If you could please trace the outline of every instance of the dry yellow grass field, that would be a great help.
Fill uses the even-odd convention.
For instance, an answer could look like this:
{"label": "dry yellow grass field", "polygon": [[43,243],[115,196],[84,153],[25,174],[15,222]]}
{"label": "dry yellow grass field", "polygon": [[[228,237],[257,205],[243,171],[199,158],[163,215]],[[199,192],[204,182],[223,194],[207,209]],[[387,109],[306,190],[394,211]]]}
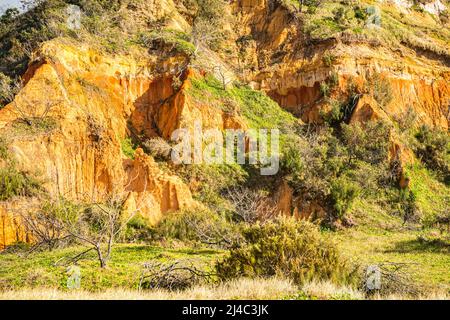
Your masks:
{"label": "dry yellow grass field", "polygon": [[[15,291],[6,291],[0,292],[0,300],[278,300],[282,299],[287,300],[328,300],[332,299],[359,300],[367,299],[364,293],[348,286],[338,286],[330,282],[310,282],[299,288],[289,280],[277,278],[270,279],[240,279],[217,286],[199,286],[183,291],[152,290],[142,291],[123,289],[110,289],[100,292],[91,292],[82,290],[62,291],[57,289],[45,288],[24,289]],[[443,292],[435,292],[414,298],[421,300],[450,300],[450,296]],[[406,300],[410,297],[395,295],[388,296],[374,296],[369,299],[377,300]]]}

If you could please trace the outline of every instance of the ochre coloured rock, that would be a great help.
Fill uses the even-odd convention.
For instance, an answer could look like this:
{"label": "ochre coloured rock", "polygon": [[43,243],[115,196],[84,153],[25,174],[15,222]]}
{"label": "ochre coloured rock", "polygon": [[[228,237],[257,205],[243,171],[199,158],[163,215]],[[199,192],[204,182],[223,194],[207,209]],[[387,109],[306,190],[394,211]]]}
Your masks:
{"label": "ochre coloured rock", "polygon": [[[170,137],[171,130],[184,126],[193,127],[192,121],[202,116],[208,125],[220,128],[245,126],[237,119],[231,119],[204,106],[196,107],[194,103],[186,101],[183,88],[177,92],[173,89],[171,76],[165,71],[155,71],[155,57],[144,55],[133,59],[133,55],[113,57],[101,54],[85,46],[76,46],[63,39],[56,39],[43,45],[25,76],[26,84],[12,103],[0,110],[0,134],[8,137],[10,156],[16,161],[18,169],[37,176],[43,182],[45,190],[54,198],[62,196],[75,200],[90,199],[102,200],[108,193],[127,192],[128,211],[137,210],[152,223],[157,223],[163,214],[196,205],[189,189],[180,178],[161,171],[153,159],[138,148],[133,161],[123,154],[121,144],[127,136],[150,138],[156,136]],[[32,107],[36,115],[43,115],[48,105],[52,105],[46,119],[54,119],[54,128],[34,131],[18,130],[20,114],[17,109],[26,110]],[[24,239],[18,226],[17,219],[8,209],[8,203],[2,206],[2,223],[0,227],[0,246]],[[183,57],[172,57],[158,65],[159,70],[171,70],[184,62]]]}

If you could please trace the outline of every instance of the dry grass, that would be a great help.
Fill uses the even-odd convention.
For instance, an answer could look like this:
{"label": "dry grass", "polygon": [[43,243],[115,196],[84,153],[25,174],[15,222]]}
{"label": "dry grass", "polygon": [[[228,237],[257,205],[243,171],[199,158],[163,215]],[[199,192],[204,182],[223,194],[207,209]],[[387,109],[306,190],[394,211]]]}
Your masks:
{"label": "dry grass", "polygon": [[413,297],[397,294],[393,294],[385,296],[377,295],[367,297],[364,292],[348,286],[338,286],[330,282],[321,282],[313,281],[303,286],[302,291],[305,295],[315,299],[321,299],[325,300],[334,299],[340,300],[344,299],[349,300],[363,300],[367,299],[374,300],[444,300],[450,300],[450,294],[442,290],[436,290],[420,294],[419,296]]}
{"label": "dry grass", "polygon": [[26,289],[15,291],[10,291],[0,292],[0,300],[230,300],[234,299],[253,300],[281,299],[285,296],[295,294],[298,290],[290,280],[275,279],[242,279],[230,282],[214,287],[202,286],[193,288],[185,291],[171,292],[165,290],[137,291],[122,289],[109,289],[103,292],[97,293],[79,290],[75,291],[63,291],[55,289]]}
{"label": "dry grass", "polygon": [[[242,279],[224,283],[218,286],[199,286],[183,291],[172,292],[165,290],[156,290],[142,291],[114,288],[99,292],[91,292],[83,290],[63,291],[57,289],[45,288],[26,289],[0,292],[0,300],[237,300],[273,300],[288,299],[341,300],[408,300],[414,298],[398,295],[381,296],[377,295],[368,298],[363,292],[348,286],[340,286],[324,281],[313,281],[302,286],[301,290],[289,280],[274,278],[270,279]],[[450,295],[444,291],[435,291],[415,297],[416,300],[450,300]]]}
{"label": "dry grass", "polygon": [[313,281],[306,284],[302,287],[302,291],[305,295],[319,299],[337,299],[360,300],[364,300],[365,296],[363,292],[357,290],[349,286],[338,286],[328,281]]}

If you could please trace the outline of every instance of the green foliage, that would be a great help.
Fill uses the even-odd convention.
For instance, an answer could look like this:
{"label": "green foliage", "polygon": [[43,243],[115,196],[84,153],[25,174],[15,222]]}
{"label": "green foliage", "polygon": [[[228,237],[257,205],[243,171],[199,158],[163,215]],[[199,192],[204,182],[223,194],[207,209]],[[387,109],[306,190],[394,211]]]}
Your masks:
{"label": "green foliage", "polygon": [[389,81],[386,77],[379,74],[380,73],[375,73],[370,77],[368,78],[368,82],[367,84],[369,92],[379,104],[382,107],[387,106],[393,99],[393,92],[392,87]]}
{"label": "green foliage", "polygon": [[322,59],[325,66],[330,67],[334,64],[337,58],[336,56],[328,52],[323,55]]}
{"label": "green foliage", "polygon": [[274,101],[268,97],[265,93],[251,89],[249,87],[237,84],[226,90],[220,82],[212,76],[209,75],[203,78],[192,79],[192,88],[188,91],[193,97],[203,102],[207,102],[218,107],[229,111],[230,100],[237,110],[235,110],[238,114],[242,114],[248,121],[251,127],[256,129],[260,128],[271,129],[282,129],[294,125],[296,120],[292,115],[284,110]]}
{"label": "green foliage", "polygon": [[344,178],[339,178],[331,182],[331,198],[333,202],[333,206],[338,218],[342,219],[349,210],[353,202],[357,197],[360,192],[359,187],[354,183]]}
{"label": "green foliage", "polygon": [[329,96],[331,91],[330,87],[328,83],[323,81],[323,82],[320,83],[320,91],[323,97],[327,97]]}
{"label": "green foliage", "polygon": [[144,45],[154,47],[163,44],[170,46],[178,52],[186,54],[188,56],[192,56],[195,51],[195,47],[190,36],[183,32],[177,30],[165,29],[158,30],[149,32],[151,33],[146,33],[140,34],[138,42]]}
{"label": "green foliage", "polygon": [[201,46],[201,45],[206,46],[215,51],[219,51],[224,48],[224,43],[228,36],[227,28],[225,26],[226,22],[231,19],[226,8],[226,2],[223,0],[184,0],[186,8],[190,8],[190,17],[192,20],[192,34],[193,42],[197,48]]}
{"label": "green foliage", "polygon": [[328,125],[333,126],[340,124],[345,118],[345,111],[344,109],[346,105],[341,102],[341,101],[334,99],[329,99],[329,104],[331,108],[327,113],[322,113],[321,115],[324,120]]}
{"label": "green foliage", "polygon": [[123,154],[127,157],[131,159],[134,159],[134,155],[136,150],[136,148],[131,138],[127,137],[127,138],[121,140],[121,147]]}
{"label": "green foliage", "polygon": [[10,102],[11,102],[12,97],[15,93],[12,87],[13,81],[11,78],[0,72],[0,107]]}
{"label": "green foliage", "polygon": [[27,67],[31,53],[43,42],[54,38],[64,33],[65,23],[66,18],[64,13],[64,9],[66,4],[64,0],[50,0],[46,1],[40,1],[23,14],[16,15],[11,19],[2,19],[4,20],[0,27],[0,71],[14,79],[23,74]]}
{"label": "green foliage", "polygon": [[[403,46],[435,53],[446,59],[450,53],[446,45],[449,35],[448,28],[443,28],[438,19],[426,19],[418,25],[416,15],[404,15],[396,7],[359,1],[321,1],[321,5],[310,10],[307,15],[302,15],[304,32],[313,42],[342,36],[348,41],[366,42],[385,46],[389,48],[398,48]],[[447,21],[444,13],[443,20]]]}
{"label": "green foliage", "polygon": [[301,130],[298,136],[290,136],[285,146],[281,165],[288,180],[297,193],[302,195],[303,201],[317,201],[328,210],[328,220],[343,219],[356,199],[371,193],[379,193],[379,187],[391,183],[386,177],[389,176],[388,154],[390,127],[382,122],[370,122],[364,125],[356,124],[351,125],[343,124],[334,130],[323,128],[314,132],[309,132],[306,136]]}
{"label": "green foliage", "polygon": [[[151,261],[163,263],[190,260],[194,260],[201,265],[207,264],[212,265],[217,258],[221,255],[220,251],[209,249],[172,248],[138,244],[117,244],[113,250],[114,259],[112,259],[106,269],[100,269],[94,252],[90,252],[77,262],[82,271],[81,289],[88,291],[104,291],[113,287],[132,289],[137,289],[139,280],[137,276],[141,274],[143,262]],[[0,280],[0,290],[18,290],[22,288],[56,288],[62,290],[67,290],[67,280],[68,276],[66,263],[68,257],[74,257],[87,248],[76,246],[51,251],[38,252],[27,256],[26,260],[17,254],[13,253],[0,254]]]}
{"label": "green foliage", "polygon": [[57,123],[55,119],[51,117],[30,117],[25,119],[20,119],[13,122],[11,129],[16,137],[25,137],[38,135],[40,134],[52,132],[57,126]]}
{"label": "green foliage", "polygon": [[40,181],[33,177],[29,174],[20,171],[16,168],[14,164],[10,164],[0,169],[0,201],[7,201],[15,197],[32,197],[38,195],[42,189]]}
{"label": "green foliage", "polygon": [[300,142],[298,137],[294,135],[290,135],[286,140],[285,144],[283,145],[283,149],[281,161],[282,170],[288,173],[296,173],[300,172],[304,169],[301,151],[299,150],[299,146]]}
{"label": "green foliage", "polygon": [[334,281],[341,281],[347,279],[349,273],[346,265],[340,257],[338,252],[334,245],[322,237],[317,227],[305,221],[296,221],[292,219],[280,218],[262,225],[257,224],[246,227],[242,233],[245,241],[239,247],[231,249],[227,257],[217,263],[216,268],[218,276],[223,279],[229,279],[243,276],[248,277],[255,277],[286,276],[293,279],[297,284],[313,279],[330,279]]}
{"label": "green foliage", "polygon": [[156,232],[154,228],[150,226],[150,222],[140,214],[137,214],[128,222],[125,231],[123,235],[124,240],[128,243],[141,242],[148,242],[152,240],[155,236]]}
{"label": "green foliage", "polygon": [[248,178],[248,174],[239,164],[216,164],[210,165],[202,164],[198,165],[194,164],[177,168],[177,174],[182,177],[187,184],[191,185],[195,198],[208,206],[212,210],[223,213],[227,211],[229,206],[228,204],[222,196],[222,191],[226,189],[246,182]]}
{"label": "green foliage", "polygon": [[414,201],[418,211],[416,216],[420,218],[421,223],[426,226],[438,216],[448,212],[448,204],[449,186],[441,182],[442,177],[441,177],[420,163],[416,163],[405,168],[405,175],[409,178],[410,182],[409,191],[414,194]]}
{"label": "green foliage", "polygon": [[324,81],[320,83],[320,91],[323,97],[329,97],[330,94],[333,89],[339,84],[339,80],[338,75],[336,72],[332,72],[334,73],[331,73],[327,81]]}
{"label": "green foliage", "polygon": [[349,162],[351,163],[354,159],[356,159],[373,164],[379,164],[387,159],[391,129],[388,124],[382,121],[377,121],[373,122],[369,122],[363,125],[359,124],[348,125],[344,124],[342,126],[342,137],[343,143],[347,146]]}
{"label": "green foliage", "polygon": [[9,153],[7,140],[4,137],[0,137],[0,159],[7,160],[9,157]]}
{"label": "green foliage", "polygon": [[438,173],[439,178],[448,185],[450,185],[450,138],[447,132],[437,129],[433,129],[423,124],[415,136],[418,142],[415,146],[415,153],[428,168]]}

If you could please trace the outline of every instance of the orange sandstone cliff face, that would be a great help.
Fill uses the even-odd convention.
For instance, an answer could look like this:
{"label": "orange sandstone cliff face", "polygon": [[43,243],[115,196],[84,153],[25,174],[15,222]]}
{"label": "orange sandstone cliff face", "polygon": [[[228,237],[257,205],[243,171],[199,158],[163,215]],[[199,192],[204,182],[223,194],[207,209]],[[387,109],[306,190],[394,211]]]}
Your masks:
{"label": "orange sandstone cliff face", "polygon": [[[107,57],[87,48],[78,48],[61,40],[56,40],[44,44],[26,75],[26,84],[13,102],[0,111],[0,129],[3,136],[8,138],[9,152],[20,170],[34,174],[42,181],[47,192],[53,197],[63,196],[72,199],[92,198],[101,200],[107,193],[123,191],[130,193],[127,206],[131,208],[144,204],[140,213],[155,224],[164,213],[196,205],[187,186],[178,177],[162,172],[152,158],[138,149],[133,160],[126,157],[122,152],[121,143],[127,136],[142,135],[149,138],[160,135],[168,139],[172,130],[186,123],[189,113],[202,113],[191,104],[187,103],[182,90],[175,93],[169,71],[184,61],[179,57],[170,58],[157,66],[161,70],[156,71],[153,57],[140,57],[139,62],[127,57]],[[20,240],[27,240],[19,226],[18,218],[10,208],[10,204],[4,203],[0,212],[0,246]],[[19,110],[31,109],[39,116],[49,109],[47,116],[55,123],[54,127],[31,132],[19,130],[20,116]]]}
{"label": "orange sandstone cliff face", "polygon": [[[242,0],[236,2],[234,10],[238,15],[239,22],[245,27],[241,29],[241,36],[251,36],[251,40],[243,43],[241,50],[243,54],[244,64],[251,66],[253,71],[246,74],[247,80],[252,82],[254,88],[264,90],[283,107],[299,117],[306,123],[321,122],[320,112],[325,106],[320,89],[320,84],[328,80],[334,72],[339,76],[339,85],[337,96],[345,94],[345,84],[349,79],[364,86],[371,75],[378,73],[386,77],[392,88],[393,99],[387,106],[383,106],[384,112],[391,118],[399,116],[411,107],[416,112],[421,122],[427,124],[445,129],[449,128],[450,76],[449,64],[439,60],[432,60],[419,52],[406,48],[394,51],[375,44],[344,37],[325,40],[319,43],[306,43],[299,28],[295,27],[292,16],[287,9],[280,6],[271,6],[268,0]],[[333,62],[327,65],[322,58],[326,55],[333,56]],[[377,105],[369,107],[377,110]]]}
{"label": "orange sandstone cliff face", "polygon": [[[185,68],[186,58],[182,56],[170,57],[163,61],[157,57],[142,54],[135,59],[121,56],[109,57],[86,47],[77,47],[60,39],[45,43],[36,56],[25,76],[26,84],[13,102],[0,111],[0,132],[9,139],[9,149],[20,170],[37,175],[44,182],[46,191],[53,197],[63,196],[73,199],[100,199],[109,193],[126,191],[130,193],[127,206],[131,208],[142,208],[141,213],[152,223],[157,223],[164,213],[197,205],[189,189],[180,178],[163,172],[152,158],[138,148],[134,160],[128,158],[122,153],[121,142],[127,137],[146,139],[159,136],[169,140],[174,130],[180,128],[193,129],[196,121],[202,121],[204,128],[246,128],[245,121],[215,108],[195,101],[187,92],[190,83],[189,78],[196,76],[189,70],[184,71],[184,80],[180,88],[174,88],[172,75]],[[34,132],[18,131],[17,125],[21,116],[19,110],[30,110],[39,117],[48,111],[47,117],[56,123],[54,128]],[[10,243],[19,240],[13,236],[17,220],[5,204],[1,214],[3,221],[0,228],[6,234],[0,244]]]}

